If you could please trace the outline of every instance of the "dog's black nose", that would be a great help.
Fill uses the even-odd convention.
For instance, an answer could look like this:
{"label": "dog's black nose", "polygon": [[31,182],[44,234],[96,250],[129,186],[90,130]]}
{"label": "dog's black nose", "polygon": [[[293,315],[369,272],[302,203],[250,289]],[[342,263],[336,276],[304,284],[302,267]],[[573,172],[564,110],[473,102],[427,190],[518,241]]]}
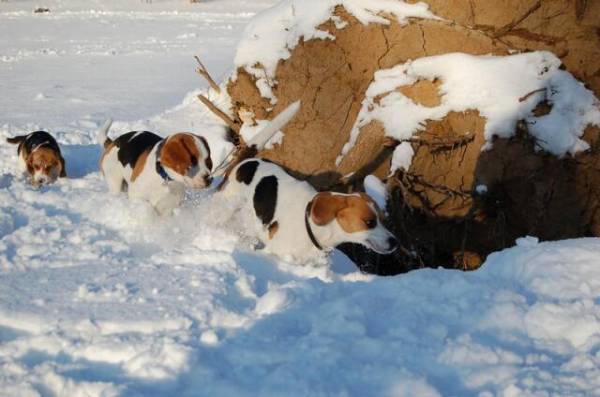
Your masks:
{"label": "dog's black nose", "polygon": [[389,237],[388,240],[388,244],[390,248],[395,247],[397,247],[398,243],[398,240],[394,237]]}

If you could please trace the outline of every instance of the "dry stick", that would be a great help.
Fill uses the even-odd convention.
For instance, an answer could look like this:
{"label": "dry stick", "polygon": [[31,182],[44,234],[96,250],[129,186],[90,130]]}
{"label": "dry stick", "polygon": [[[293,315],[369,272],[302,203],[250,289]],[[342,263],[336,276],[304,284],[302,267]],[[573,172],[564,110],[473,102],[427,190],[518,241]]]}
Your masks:
{"label": "dry stick", "polygon": [[[197,95],[198,99],[212,112],[221,119],[237,134],[239,134],[240,128],[240,124],[238,121],[231,118],[216,106],[206,97],[202,95]],[[195,71],[203,77],[204,77],[211,87],[214,90],[218,93],[220,93],[220,88],[215,82],[198,56],[194,56],[199,66]]]}
{"label": "dry stick", "polygon": [[217,116],[223,120],[236,134],[239,134],[240,129],[240,125],[236,121],[232,119],[226,114],[213,104],[209,99],[201,94],[197,96],[200,101],[212,112]]}
{"label": "dry stick", "polygon": [[220,93],[220,87],[218,86],[210,75],[206,68],[201,61],[198,56],[194,56],[199,66],[196,68],[196,72],[206,79],[205,80],[209,83],[209,84],[213,90],[214,90],[218,93]]}
{"label": "dry stick", "polygon": [[540,89],[539,89],[532,91],[520,98],[519,97],[519,102],[523,102],[533,95],[537,93],[546,91],[546,88],[542,88]]}

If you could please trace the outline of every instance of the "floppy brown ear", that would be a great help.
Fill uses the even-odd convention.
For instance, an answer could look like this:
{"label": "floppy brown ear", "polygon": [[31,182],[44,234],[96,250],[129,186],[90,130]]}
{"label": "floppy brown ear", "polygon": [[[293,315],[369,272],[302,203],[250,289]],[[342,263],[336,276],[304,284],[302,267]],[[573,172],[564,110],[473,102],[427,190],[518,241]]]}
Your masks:
{"label": "floppy brown ear", "polygon": [[30,175],[33,175],[34,171],[32,163],[32,159],[33,160],[31,155],[29,155],[28,157],[27,155],[26,164],[27,170]]}
{"label": "floppy brown ear", "polygon": [[324,192],[316,195],[313,201],[311,212],[311,218],[316,225],[323,226],[331,222],[336,216],[338,212],[347,206],[346,197],[339,195],[334,195],[329,192]]}
{"label": "floppy brown ear", "polygon": [[160,160],[163,165],[170,168],[181,175],[185,175],[185,174],[192,163],[192,158],[200,159],[200,153],[193,141],[193,139],[189,134],[177,133],[168,138],[166,142],[163,146],[160,153]]}
{"label": "floppy brown ear", "polygon": [[67,176],[66,173],[65,161],[63,157],[61,156],[59,156],[61,171],[60,169],[59,177],[61,177],[62,178]]}

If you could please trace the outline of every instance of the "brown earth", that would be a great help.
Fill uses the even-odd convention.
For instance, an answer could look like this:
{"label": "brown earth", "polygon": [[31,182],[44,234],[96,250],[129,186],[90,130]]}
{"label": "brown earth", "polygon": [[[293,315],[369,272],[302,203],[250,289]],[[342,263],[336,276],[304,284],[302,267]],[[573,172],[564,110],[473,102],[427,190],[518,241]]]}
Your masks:
{"label": "brown earth", "polygon": [[[295,100],[301,99],[303,104],[299,115],[285,129],[285,137],[281,145],[260,155],[283,165],[299,177],[307,179],[319,189],[359,189],[362,176],[373,172],[383,179],[387,177],[391,152],[382,125],[374,122],[362,128],[356,145],[337,167],[334,162],[347,140],[375,71],[417,58],[453,52],[506,55],[511,51],[549,50],[559,56],[566,68],[600,97],[600,2],[580,0],[575,1],[459,0],[454,1],[426,0],[432,11],[446,21],[413,19],[403,27],[390,18],[390,25],[362,25],[342,8],[336,8],[336,14],[349,23],[339,31],[331,21],[321,26],[336,36],[336,40],[313,40],[302,42],[293,50],[290,58],[278,64],[274,92],[279,101],[274,108],[259,94],[252,77],[240,68],[237,81],[227,84],[237,115],[250,111],[259,119],[270,118]],[[426,128],[412,139],[415,155],[410,169],[387,179],[391,194],[390,225],[403,241],[404,248],[392,257],[375,256],[358,247],[346,248],[366,271],[391,274],[422,266],[477,267],[490,252],[512,245],[517,237],[530,234],[546,240],[600,234],[599,194],[600,170],[597,129],[587,129],[586,139],[593,147],[589,152],[562,159],[535,150],[535,143],[528,136],[525,124],[521,122],[515,138],[495,140],[492,150],[481,152],[485,119],[473,110],[462,113],[451,113],[442,120],[428,122]],[[422,82],[398,89],[424,107],[438,104],[437,82]],[[479,195],[473,190],[478,184],[487,185],[488,193]],[[349,180],[340,178],[354,171]],[[549,110],[540,105],[538,112]]]}

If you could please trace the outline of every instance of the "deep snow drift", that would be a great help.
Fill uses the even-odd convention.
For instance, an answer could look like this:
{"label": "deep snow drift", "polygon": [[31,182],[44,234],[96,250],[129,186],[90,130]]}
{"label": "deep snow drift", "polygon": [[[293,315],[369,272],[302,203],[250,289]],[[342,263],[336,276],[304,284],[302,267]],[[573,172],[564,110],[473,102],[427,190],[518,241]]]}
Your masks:
{"label": "deep snow drift", "polygon": [[[233,64],[234,45],[250,15],[269,2],[213,1],[194,5],[172,1],[124,5],[120,2],[91,3],[104,10],[92,13],[86,0],[48,2],[55,12],[43,17],[31,13],[34,3],[28,1],[0,3],[0,59],[17,54],[24,46],[34,48],[30,56],[0,62],[0,138],[42,126],[54,133],[63,148],[70,178],[42,190],[31,189],[16,175],[16,148],[0,142],[0,396],[222,396],[226,395],[397,396],[600,396],[600,238],[541,243],[532,238],[520,239],[517,247],[492,255],[480,270],[473,273],[428,269],[386,279],[361,274],[338,252],[327,267],[301,267],[272,258],[254,249],[255,241],[242,233],[248,225],[228,218],[232,209],[211,191],[191,194],[174,217],[159,219],[142,204],[110,196],[96,168],[100,149],[94,143],[95,130],[107,116],[116,116],[114,132],[143,127],[163,134],[183,129],[205,134],[218,158],[230,148],[222,141],[223,127],[185,91],[202,82],[194,75],[192,53],[213,53],[211,72],[224,76]],[[74,39],[94,48],[119,39],[118,48],[136,47],[152,30],[156,41],[148,43],[135,68],[127,66],[130,56],[69,52]],[[38,36],[51,35],[57,26],[64,27],[51,43],[68,52],[52,54],[37,50],[45,45],[32,40],[31,29],[40,29]],[[47,63],[55,64],[51,74],[63,91],[44,90]],[[103,73],[88,72],[83,79],[81,62],[105,62]],[[180,49],[165,52],[179,35],[198,34]],[[114,37],[97,35],[101,19],[112,28]],[[141,73],[138,67],[154,62],[165,67]],[[367,185],[381,196],[380,186],[373,180]],[[178,73],[168,65],[178,63]]]}

